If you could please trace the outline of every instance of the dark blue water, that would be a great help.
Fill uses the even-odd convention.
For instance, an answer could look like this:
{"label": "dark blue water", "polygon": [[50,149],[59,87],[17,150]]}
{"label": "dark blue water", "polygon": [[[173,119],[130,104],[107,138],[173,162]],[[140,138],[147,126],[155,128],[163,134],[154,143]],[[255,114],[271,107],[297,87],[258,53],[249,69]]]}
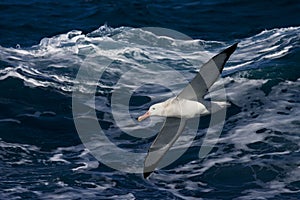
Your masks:
{"label": "dark blue water", "polygon": [[[262,1],[210,1],[105,1],[96,0],[56,1],[44,0],[12,1],[5,0],[0,2],[0,92],[0,199],[239,199],[300,199],[300,120],[299,116],[300,104],[300,42],[300,4],[290,0],[272,2]],[[142,68],[148,63],[158,63],[181,72],[190,80],[198,69],[197,63],[202,62],[234,42],[239,42],[239,46],[225,67],[222,80],[229,100],[235,105],[229,108],[221,135],[213,150],[203,160],[197,157],[207,129],[205,119],[188,151],[174,163],[162,169],[156,170],[149,180],[144,180],[140,173],[128,173],[110,168],[96,159],[82,143],[74,124],[72,109],[72,91],[89,94],[88,82],[79,87],[75,80],[77,72],[90,56],[107,57],[115,61],[103,76],[97,87],[95,106],[99,123],[110,140],[120,147],[135,152],[146,152],[153,138],[139,138],[133,137],[118,129],[111,110],[112,93],[120,87],[131,88],[131,84],[115,85],[122,75],[132,69],[147,74],[158,69]],[[130,112],[132,119],[147,110],[149,106],[170,96],[170,91],[162,85],[149,84],[136,91],[130,102]],[[173,29],[194,38],[185,42],[177,38],[161,37],[140,28],[149,26]],[[180,81],[166,78],[165,84],[176,85]],[[100,66],[94,68],[96,74],[102,67],[96,58],[89,58]],[[213,96],[221,96],[217,86],[212,92]],[[87,106],[91,106],[89,102],[81,102]],[[128,82],[135,77],[126,77]]]}

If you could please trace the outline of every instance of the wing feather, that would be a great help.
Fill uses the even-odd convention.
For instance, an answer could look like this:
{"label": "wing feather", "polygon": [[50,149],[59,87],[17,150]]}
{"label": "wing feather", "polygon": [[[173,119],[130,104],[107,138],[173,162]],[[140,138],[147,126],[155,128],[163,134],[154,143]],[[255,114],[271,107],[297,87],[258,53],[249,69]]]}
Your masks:
{"label": "wing feather", "polygon": [[237,47],[238,42],[237,44],[236,42],[235,44],[222,51],[222,52],[215,56],[202,66],[197,74],[193,80],[181,91],[177,97],[179,98],[198,101],[201,101],[208,90],[214,83],[218,78],[222,71],[226,62]]}
{"label": "wing feather", "polygon": [[[193,100],[201,101],[208,90],[212,86],[219,76],[223,69],[226,62],[237,47],[237,43],[236,43],[215,56],[202,66],[199,71],[195,77],[181,92],[177,97],[182,99]],[[171,117],[167,117],[163,126],[159,133],[150,147],[145,160],[144,165],[144,178],[147,178],[155,169],[161,160],[178,138],[182,132],[186,124],[186,119],[180,118]]]}
{"label": "wing feather", "polygon": [[169,117],[167,117],[160,131],[152,144],[149,149],[144,164],[144,178],[147,178],[155,169],[160,161],[167,152],[175,142],[182,132],[186,124],[186,120],[181,118]]}

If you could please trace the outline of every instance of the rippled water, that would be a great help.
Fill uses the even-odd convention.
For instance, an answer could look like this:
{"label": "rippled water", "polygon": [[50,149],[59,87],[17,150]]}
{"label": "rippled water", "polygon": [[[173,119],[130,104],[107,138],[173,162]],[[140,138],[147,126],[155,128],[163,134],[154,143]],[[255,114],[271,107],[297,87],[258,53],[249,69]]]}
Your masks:
{"label": "rippled water", "polygon": [[[298,199],[300,192],[300,165],[299,161],[300,131],[299,109],[300,94],[299,47],[300,27],[296,25],[260,30],[253,26],[233,25],[223,29],[212,25],[213,19],[200,23],[202,30],[199,34],[192,30],[199,21],[191,19],[183,19],[182,15],[169,17],[183,20],[179,25],[173,25],[167,20],[161,20],[165,27],[176,27],[197,36],[192,40],[183,40],[176,38],[158,36],[141,28],[132,28],[125,23],[112,27],[96,22],[98,17],[103,20],[112,13],[122,13],[112,19],[113,26],[125,12],[123,3],[101,3],[97,1],[80,1],[84,9],[91,11],[84,13],[74,8],[74,14],[79,13],[71,23],[66,22],[53,30],[37,33],[28,27],[30,23],[34,22],[35,12],[29,13],[22,23],[15,25],[19,30],[23,26],[23,33],[36,33],[24,41],[18,33],[0,40],[0,85],[1,89],[0,104],[0,177],[1,199],[144,199]],[[136,90],[130,102],[131,119],[124,119],[124,124],[128,124],[155,102],[161,101],[173,95],[168,88],[155,84],[142,85],[145,80],[121,75],[132,69],[139,73],[152,74],[151,82],[157,83],[161,66],[165,66],[172,70],[176,70],[189,80],[196,74],[200,64],[234,42],[239,42],[239,46],[226,65],[222,77],[212,89],[211,96],[217,98],[221,96],[219,88],[223,82],[228,99],[233,105],[228,110],[222,134],[211,152],[203,159],[198,159],[198,153],[207,130],[207,121],[200,125],[196,137],[187,152],[172,164],[162,169],[156,170],[149,180],[144,180],[141,174],[126,173],[112,169],[97,160],[82,144],[75,128],[72,113],[72,91],[90,94],[89,85],[95,84],[88,80],[79,86],[75,79],[79,68],[86,64],[87,57],[91,63],[96,63],[93,73],[97,73],[105,67],[97,58],[107,57],[113,61],[97,84],[95,106],[99,123],[109,139],[116,145],[129,151],[146,153],[153,137],[133,137],[118,128],[111,112],[111,95],[119,89],[133,89],[137,85],[143,86]],[[220,9],[227,2],[203,1],[202,3],[189,1],[182,4],[173,1],[169,4],[161,3],[146,3],[141,5],[137,2],[129,3],[128,10],[141,6],[141,12],[147,10],[153,18],[152,25],[160,26],[159,19],[163,11],[168,10],[169,14],[185,12],[185,16],[191,15],[197,10],[208,18],[214,14],[216,21],[221,20],[221,13],[216,13],[210,8]],[[31,0],[29,4],[15,1],[15,9],[22,6],[26,10],[44,9],[62,22],[61,12],[55,15],[53,9],[58,5],[68,8],[72,4],[41,3]],[[167,77],[161,82],[179,92],[183,85],[180,81]],[[137,18],[139,11],[135,16],[129,15],[128,24],[141,24],[137,27],[146,26],[147,17]],[[249,8],[244,8],[245,13],[239,12],[242,3],[238,1],[228,4],[237,6],[235,15],[241,16],[242,21],[247,21],[245,16]],[[224,32],[217,34],[218,30],[230,30],[235,27],[240,29],[223,39]],[[0,8],[5,11],[12,9],[12,3],[3,2]],[[77,26],[86,21],[86,31],[79,31]],[[39,25],[31,24],[43,30],[54,22]],[[121,77],[125,79],[126,84],[115,85]],[[6,26],[6,33],[10,30],[8,23],[0,22]],[[21,17],[8,12],[2,15]],[[81,102],[85,105],[92,107],[91,102]],[[263,9],[261,4],[257,3],[258,11]],[[72,31],[61,31],[70,26]],[[268,11],[272,17],[277,12]],[[260,17],[263,12],[257,12],[256,17]],[[70,10],[64,15],[73,15]],[[274,7],[286,5],[277,3]],[[103,12],[98,13],[101,4]],[[285,11],[295,9],[289,6]],[[160,7],[155,13],[153,7]],[[228,15],[229,9],[222,14]],[[41,41],[35,44],[39,36]],[[42,17],[37,22],[44,22]],[[269,20],[269,25],[276,22]],[[188,8],[193,9],[189,15]],[[133,124],[130,129],[137,128]],[[282,24],[287,21],[279,20]],[[101,26],[91,30],[95,26]],[[147,126],[147,122],[141,125]]]}

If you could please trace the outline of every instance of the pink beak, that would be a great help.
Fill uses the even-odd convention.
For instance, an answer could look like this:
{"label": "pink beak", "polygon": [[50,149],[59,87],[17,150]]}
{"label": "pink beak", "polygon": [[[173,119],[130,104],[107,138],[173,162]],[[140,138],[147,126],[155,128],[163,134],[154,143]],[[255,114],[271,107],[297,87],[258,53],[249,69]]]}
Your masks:
{"label": "pink beak", "polygon": [[150,112],[148,110],[145,114],[139,117],[138,116],[138,121],[141,121],[149,117],[150,116]]}

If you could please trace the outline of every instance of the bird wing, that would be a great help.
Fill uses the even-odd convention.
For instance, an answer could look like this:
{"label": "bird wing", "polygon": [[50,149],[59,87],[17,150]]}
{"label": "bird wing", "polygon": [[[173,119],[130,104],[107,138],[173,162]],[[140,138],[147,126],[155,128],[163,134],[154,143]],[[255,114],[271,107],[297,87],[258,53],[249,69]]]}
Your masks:
{"label": "bird wing", "polygon": [[150,147],[148,151],[148,153],[144,162],[144,178],[147,178],[155,169],[160,161],[167,152],[175,142],[179,136],[182,132],[186,124],[186,120],[182,118],[168,117],[167,117],[161,129],[156,138]]}
{"label": "bird wing", "polygon": [[[195,77],[181,92],[177,97],[183,99],[200,101],[210,88],[217,79],[222,71],[226,62],[237,47],[237,43],[226,49],[211,59],[201,67],[198,73]],[[182,132],[186,124],[186,120],[181,118],[167,117],[163,126],[159,133],[150,147],[144,163],[144,178],[147,178],[155,169],[163,157],[175,142]]]}
{"label": "bird wing", "polygon": [[202,66],[197,74],[191,82],[181,91],[177,97],[180,98],[190,100],[201,101],[208,90],[214,83],[222,72],[223,69],[226,62],[237,47],[238,42],[237,44],[236,42],[235,44],[229,47],[209,60],[209,61]]}

